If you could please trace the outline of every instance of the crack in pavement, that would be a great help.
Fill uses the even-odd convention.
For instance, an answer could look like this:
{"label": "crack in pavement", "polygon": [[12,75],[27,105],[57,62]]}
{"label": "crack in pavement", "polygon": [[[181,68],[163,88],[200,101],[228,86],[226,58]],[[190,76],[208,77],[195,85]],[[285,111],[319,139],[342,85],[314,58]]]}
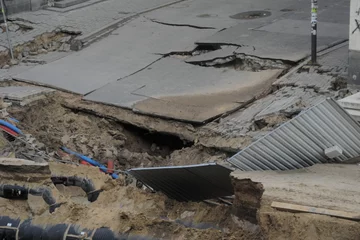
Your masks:
{"label": "crack in pavement", "polygon": [[160,24],[169,26],[182,27],[188,27],[198,29],[217,29],[213,27],[207,27],[199,26],[188,24],[179,24],[169,23],[158,21],[154,19],[149,19],[145,17],[147,19],[151,21],[152,22]]}

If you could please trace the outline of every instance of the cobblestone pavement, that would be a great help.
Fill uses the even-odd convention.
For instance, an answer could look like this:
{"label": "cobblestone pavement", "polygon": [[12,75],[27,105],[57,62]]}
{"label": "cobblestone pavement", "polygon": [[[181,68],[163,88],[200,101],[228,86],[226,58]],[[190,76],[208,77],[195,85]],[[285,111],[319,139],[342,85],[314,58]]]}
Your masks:
{"label": "cobblestone pavement", "polygon": [[[32,40],[43,33],[47,32],[51,32],[57,29],[73,32],[81,32],[82,35],[86,35],[95,31],[113,22],[150,9],[173,2],[173,0],[108,0],[78,9],[67,12],[57,12],[46,9],[32,12],[21,13],[8,16],[10,28],[10,35],[13,46],[19,45]],[[8,46],[6,35],[4,32],[0,34],[0,45],[6,47]],[[15,27],[15,24],[20,24],[23,28]]]}

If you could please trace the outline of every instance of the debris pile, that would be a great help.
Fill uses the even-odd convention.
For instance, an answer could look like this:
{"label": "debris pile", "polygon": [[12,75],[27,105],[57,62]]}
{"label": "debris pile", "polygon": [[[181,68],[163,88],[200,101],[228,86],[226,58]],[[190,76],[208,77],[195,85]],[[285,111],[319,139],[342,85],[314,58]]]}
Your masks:
{"label": "debris pile", "polygon": [[[308,228],[309,210],[303,216],[288,212],[284,205],[299,209],[313,209],[312,213],[318,214],[316,207],[320,208],[322,214],[329,212],[335,217],[339,217],[335,211],[345,211],[346,216],[355,216],[357,211],[349,203],[334,209],[332,205],[336,191],[329,186],[338,186],[344,198],[354,193],[349,186],[342,186],[348,177],[332,165],[314,166],[299,172],[276,172],[272,170],[285,170],[308,167],[316,163],[345,162],[359,155],[360,126],[333,100],[326,100],[299,114],[303,108],[302,103],[312,100],[303,98],[303,102],[293,99],[289,102],[276,100],[277,103],[253,112],[250,123],[254,120],[258,131],[274,130],[224,163],[228,153],[196,145],[198,141],[188,142],[176,136],[169,136],[144,130],[129,124],[120,123],[113,118],[103,118],[71,108],[62,100],[65,96],[67,100],[78,97],[41,88],[20,86],[0,89],[3,102],[0,123],[1,157],[8,157],[6,164],[0,165],[0,176],[4,181],[0,187],[0,234],[3,220],[14,222],[14,231],[23,231],[15,223],[21,220],[29,223],[29,227],[42,228],[41,236],[56,226],[65,226],[79,230],[73,236],[81,236],[81,228],[95,232],[99,229],[109,232],[114,239],[128,238],[163,239],[277,239],[279,232],[284,232],[284,239],[300,238],[300,234],[292,227],[298,224]],[[357,225],[350,220],[337,221],[343,228],[338,230],[348,239],[358,234]],[[313,226],[333,226],[336,221],[326,216],[315,216],[312,221]],[[327,168],[321,171],[321,179],[329,178],[324,185],[317,186],[317,173],[309,174],[312,169]],[[326,237],[330,236],[321,232],[309,233],[308,238]],[[273,120],[272,116],[280,111],[284,118]],[[247,132],[254,126],[244,124],[240,126]],[[352,176],[356,175],[357,169],[350,165],[354,172]],[[285,232],[286,223],[292,229]],[[309,176],[304,181],[303,172]],[[271,170],[262,172],[248,170]],[[275,180],[267,182],[273,175]],[[9,167],[13,169],[22,169],[11,172]],[[284,95],[280,92],[274,98]],[[314,191],[322,192],[319,196]],[[309,194],[314,201],[309,201]]]}

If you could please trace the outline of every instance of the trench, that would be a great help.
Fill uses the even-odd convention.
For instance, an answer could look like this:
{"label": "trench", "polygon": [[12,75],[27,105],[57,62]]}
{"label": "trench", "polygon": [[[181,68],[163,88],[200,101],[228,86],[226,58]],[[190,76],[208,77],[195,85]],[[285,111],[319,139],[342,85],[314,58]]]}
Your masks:
{"label": "trench", "polygon": [[[213,160],[222,160],[226,158],[226,153],[219,150],[210,149],[196,145],[193,141],[181,138],[181,133],[177,134],[165,133],[142,128],[129,123],[121,123],[116,120],[97,116],[93,114],[84,112],[66,107],[62,104],[64,99],[60,93],[37,101],[30,105],[22,107],[15,106],[8,109],[10,115],[20,121],[19,127],[27,133],[32,135],[27,138],[36,139],[34,143],[38,149],[45,152],[49,155],[58,157],[59,148],[63,146],[77,152],[89,157],[105,165],[108,160],[113,160],[116,169],[123,170],[136,167],[144,167],[178,165],[196,164],[206,162]],[[24,145],[16,146],[16,152],[19,157],[31,160],[31,154],[26,154],[30,151]],[[71,156],[62,156],[65,160],[77,162],[78,160]]]}

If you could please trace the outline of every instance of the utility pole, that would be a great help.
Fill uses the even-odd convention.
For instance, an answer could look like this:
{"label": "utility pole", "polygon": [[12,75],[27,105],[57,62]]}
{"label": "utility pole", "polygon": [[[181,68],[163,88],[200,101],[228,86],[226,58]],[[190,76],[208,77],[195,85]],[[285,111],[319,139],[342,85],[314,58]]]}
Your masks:
{"label": "utility pole", "polygon": [[318,1],[316,0],[311,0],[311,60],[313,65],[315,65],[317,62],[317,17],[318,5]]}
{"label": "utility pole", "polygon": [[11,58],[14,59],[13,51],[10,39],[8,28],[7,21],[5,13],[4,5],[3,0],[0,0],[1,4],[1,9],[4,21],[4,23],[6,30],[7,37],[9,50],[10,50]]}

